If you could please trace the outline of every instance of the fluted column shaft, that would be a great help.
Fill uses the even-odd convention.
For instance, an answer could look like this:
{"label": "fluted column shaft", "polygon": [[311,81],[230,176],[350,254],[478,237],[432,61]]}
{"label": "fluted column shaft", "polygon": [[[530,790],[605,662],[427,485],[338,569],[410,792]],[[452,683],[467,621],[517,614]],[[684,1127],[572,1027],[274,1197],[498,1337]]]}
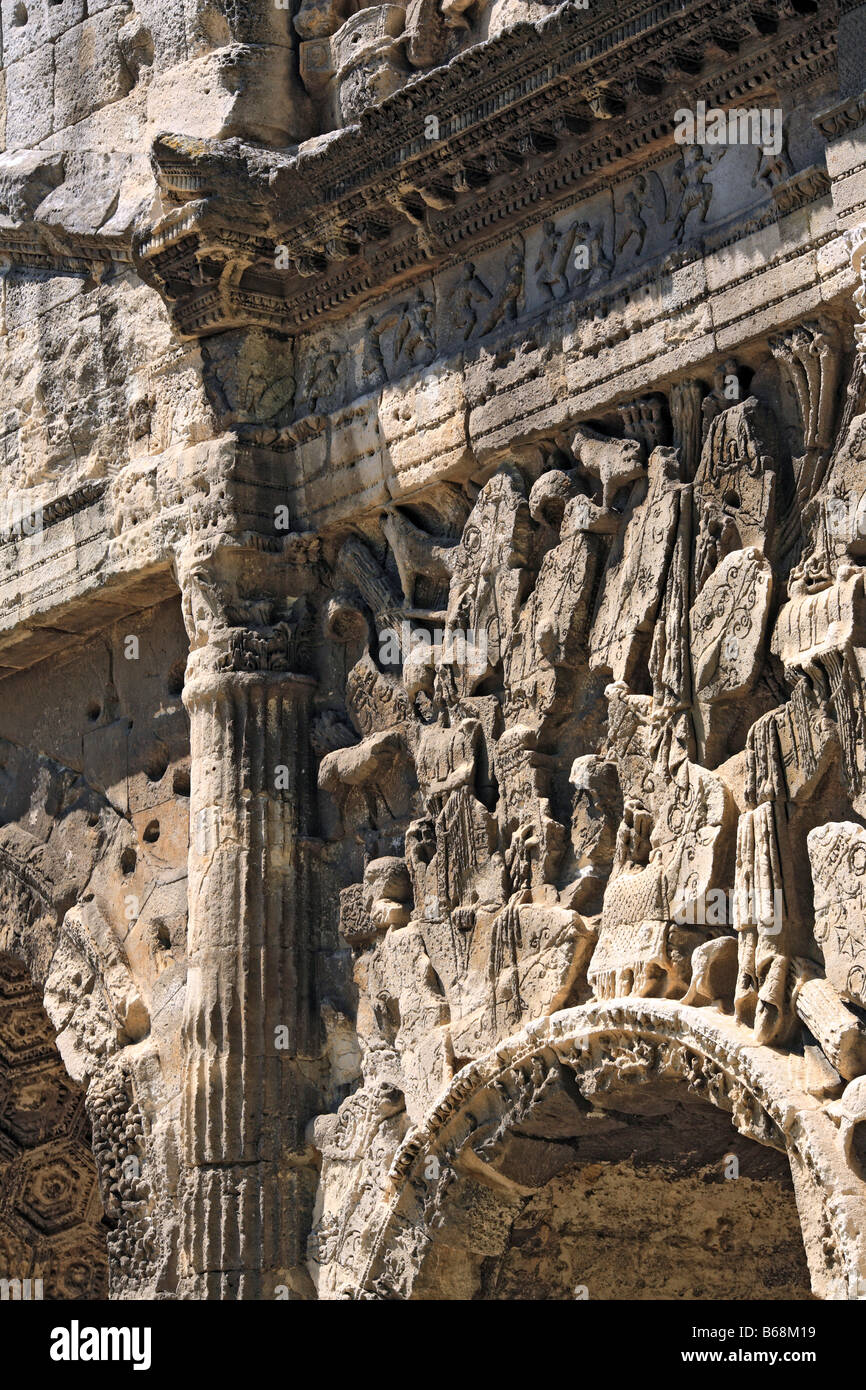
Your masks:
{"label": "fluted column shaft", "polygon": [[189,968],[183,1028],[184,1084],[181,1115],[184,1176],[182,1278],[194,1298],[272,1298],[300,1256],[290,1156],[299,1146],[302,1125],[298,1058],[303,1042],[305,1001],[310,997],[307,945],[309,909],[305,859],[298,842],[308,833],[311,802],[307,727],[313,680],[287,672],[216,670],[199,659],[183,694],[190,715],[192,764],[189,875]]}

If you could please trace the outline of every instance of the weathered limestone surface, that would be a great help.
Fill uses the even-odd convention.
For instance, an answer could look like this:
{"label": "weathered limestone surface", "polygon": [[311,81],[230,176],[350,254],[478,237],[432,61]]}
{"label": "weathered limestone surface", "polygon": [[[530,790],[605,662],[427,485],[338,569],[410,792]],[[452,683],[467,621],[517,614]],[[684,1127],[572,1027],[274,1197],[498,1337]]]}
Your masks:
{"label": "weathered limestone surface", "polygon": [[[53,1299],[532,1299],[865,1297],[866,1263],[866,80],[864,5],[816,0],[655,3],[418,0],[362,7],[353,0],[0,0],[0,1280],[40,1280]],[[700,107],[732,115],[731,138],[681,127]],[[737,121],[770,114],[773,138]]]}

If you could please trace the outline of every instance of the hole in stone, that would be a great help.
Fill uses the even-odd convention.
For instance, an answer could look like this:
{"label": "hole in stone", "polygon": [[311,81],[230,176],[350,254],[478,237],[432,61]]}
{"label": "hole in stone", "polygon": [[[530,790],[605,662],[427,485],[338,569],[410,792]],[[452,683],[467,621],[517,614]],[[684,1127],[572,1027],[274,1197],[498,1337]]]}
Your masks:
{"label": "hole in stone", "polygon": [[735,508],[739,508],[741,501],[740,497],[737,491],[729,488],[724,494],[723,499],[725,505]]}
{"label": "hole in stone", "polygon": [[850,1158],[852,1166],[862,1179],[866,1173],[866,1124],[862,1121],[854,1125],[851,1136]]}
{"label": "hole in stone", "polygon": [[146,843],[155,843],[160,838],[160,825],[158,820],[152,820],[146,827],[143,833],[143,838]]}
{"label": "hole in stone", "polygon": [[184,687],[185,669],[186,664],[185,660],[179,660],[172,665],[168,674],[167,684],[169,693],[175,696],[181,695]]}
{"label": "hole in stone", "polygon": [[171,938],[169,926],[165,921],[159,919],[154,923],[157,943],[162,949],[169,950],[171,947]]}
{"label": "hole in stone", "polygon": [[93,701],[88,704],[86,711],[87,718],[92,722],[94,722],[98,720],[102,712],[102,707],[99,701]]}
{"label": "hole in stone", "polygon": [[123,874],[127,876],[132,874],[136,868],[137,858],[135,850],[130,847],[126,847],[121,854],[120,863]]}
{"label": "hole in stone", "polygon": [[173,776],[173,789],[175,794],[181,796],[186,797],[190,797],[191,785],[190,770],[184,767],[175,770]]}
{"label": "hole in stone", "polygon": [[22,27],[26,25],[28,21],[28,12],[24,3],[20,3],[15,6],[12,18],[12,23],[14,27]]}
{"label": "hole in stone", "polygon": [[170,759],[167,749],[162,745],[155,745],[149,752],[145,760],[144,769],[149,780],[156,782],[161,781],[168,767]]}

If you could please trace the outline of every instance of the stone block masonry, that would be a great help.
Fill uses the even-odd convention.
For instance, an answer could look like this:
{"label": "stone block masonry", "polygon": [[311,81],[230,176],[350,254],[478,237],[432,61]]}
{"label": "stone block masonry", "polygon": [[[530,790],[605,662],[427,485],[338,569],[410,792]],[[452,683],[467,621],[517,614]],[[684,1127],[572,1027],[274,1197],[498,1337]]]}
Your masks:
{"label": "stone block masonry", "polygon": [[140,1300],[858,1299],[866,1279],[866,432],[866,73],[857,55],[865,8],[842,0],[708,2],[428,0],[363,7],[354,0],[0,0],[0,1298]]}

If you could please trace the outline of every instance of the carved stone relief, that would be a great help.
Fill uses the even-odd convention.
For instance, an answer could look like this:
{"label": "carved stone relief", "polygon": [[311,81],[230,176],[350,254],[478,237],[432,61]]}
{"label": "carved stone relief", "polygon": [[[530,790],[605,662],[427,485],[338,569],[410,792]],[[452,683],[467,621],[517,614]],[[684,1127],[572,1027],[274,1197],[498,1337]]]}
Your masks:
{"label": "carved stone relief", "polygon": [[[857,975],[857,837],[862,775],[859,646],[861,576],[849,553],[824,558],[825,578],[806,582],[818,527],[791,534],[790,512],[804,496],[819,514],[834,476],[821,405],[836,398],[838,362],[823,348],[839,330],[824,324],[766,343],[764,362],[783,359],[795,383],[805,454],[790,455],[772,408],[744,390],[739,367],[727,359],[711,380],[620,404],[617,424],[581,425],[542,448],[502,459],[477,494],[458,540],[437,538],[395,506],[380,516],[378,537],[345,542],[356,569],[362,545],[368,582],[358,601],[372,645],[358,657],[349,687],[365,669],[377,712],[363,743],[328,756],[359,766],[387,803],[398,749],[414,768],[413,810],[392,819],[392,857],[368,861],[362,884],[344,889],[340,929],[353,950],[359,1001],[362,1083],[347,1108],[387,1084],[417,1132],[440,1094],[533,1017],[594,1008],[593,1001],[663,1001],[718,1014],[755,1043],[796,1051],[806,1037],[831,1095],[866,1073],[866,1031],[858,1011],[866,997]],[[374,599],[395,569],[416,631],[400,662],[375,677],[376,643],[401,606]],[[545,229],[536,264],[550,303],[570,291],[563,234],[551,222]],[[678,232],[709,206],[706,165],[687,149],[682,158]],[[470,339],[488,306],[487,287],[473,265],[462,272],[455,312]],[[325,1161],[321,1219],[340,1250],[348,1236],[339,1173]],[[323,1292],[339,1285],[349,1266],[317,1245],[312,1259]],[[581,694],[593,690],[605,708],[606,723],[580,719]],[[417,605],[421,576],[437,587],[436,609]],[[431,1237],[427,1216],[413,1230],[420,1250]],[[856,415],[836,450],[860,437]],[[326,758],[319,785],[334,781]]]}
{"label": "carved stone relief", "polygon": [[[589,1297],[862,1298],[866,1280],[866,698],[866,370],[862,24],[848,0],[732,0],[730,5],[467,0],[167,0],[165,5],[1,0],[0,211],[0,1279],[45,1279],[59,1298],[489,1300]],[[750,138],[749,109],[774,118],[774,138]]]}

